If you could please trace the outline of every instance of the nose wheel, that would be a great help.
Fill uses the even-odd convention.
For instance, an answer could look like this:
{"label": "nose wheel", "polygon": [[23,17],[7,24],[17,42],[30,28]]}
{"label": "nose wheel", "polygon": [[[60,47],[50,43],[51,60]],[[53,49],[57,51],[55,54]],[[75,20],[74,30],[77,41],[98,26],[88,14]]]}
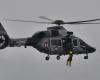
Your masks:
{"label": "nose wheel", "polygon": [[48,56],[44,57],[46,58],[44,59],[48,61],[50,58],[49,54]]}
{"label": "nose wheel", "polygon": [[56,59],[59,60],[60,60],[60,56],[57,56]]}
{"label": "nose wheel", "polygon": [[85,57],[84,55],[84,59],[88,59],[88,52]]}

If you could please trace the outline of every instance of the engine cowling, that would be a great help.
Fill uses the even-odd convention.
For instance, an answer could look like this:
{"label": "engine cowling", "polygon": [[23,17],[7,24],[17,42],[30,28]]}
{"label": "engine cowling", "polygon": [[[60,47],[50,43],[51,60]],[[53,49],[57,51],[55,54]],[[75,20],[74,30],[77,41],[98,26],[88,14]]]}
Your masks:
{"label": "engine cowling", "polygon": [[0,34],[0,49],[3,49],[7,47],[8,46],[9,38],[8,36],[4,34]]}
{"label": "engine cowling", "polygon": [[40,32],[35,33],[32,37],[30,37],[27,41],[25,47],[27,46],[31,46],[36,47],[37,44],[42,38],[46,36],[46,33],[42,31]]}

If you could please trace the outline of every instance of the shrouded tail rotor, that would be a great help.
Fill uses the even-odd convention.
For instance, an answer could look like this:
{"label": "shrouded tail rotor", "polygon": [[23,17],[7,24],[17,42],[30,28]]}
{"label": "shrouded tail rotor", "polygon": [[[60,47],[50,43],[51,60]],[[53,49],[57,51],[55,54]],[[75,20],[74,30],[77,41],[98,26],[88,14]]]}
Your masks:
{"label": "shrouded tail rotor", "polygon": [[0,49],[3,49],[7,47],[9,42],[9,37],[7,33],[3,27],[1,23],[0,24]]}
{"label": "shrouded tail rotor", "polygon": [[0,49],[3,49],[7,47],[8,45],[9,40],[8,36],[4,34],[0,34]]}

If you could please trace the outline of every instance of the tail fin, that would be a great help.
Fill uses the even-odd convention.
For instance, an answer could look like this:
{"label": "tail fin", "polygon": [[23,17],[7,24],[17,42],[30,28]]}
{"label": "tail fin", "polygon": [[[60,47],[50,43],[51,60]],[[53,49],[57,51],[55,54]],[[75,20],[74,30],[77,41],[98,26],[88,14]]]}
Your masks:
{"label": "tail fin", "polygon": [[8,36],[7,32],[6,31],[0,21],[0,35],[3,34]]}

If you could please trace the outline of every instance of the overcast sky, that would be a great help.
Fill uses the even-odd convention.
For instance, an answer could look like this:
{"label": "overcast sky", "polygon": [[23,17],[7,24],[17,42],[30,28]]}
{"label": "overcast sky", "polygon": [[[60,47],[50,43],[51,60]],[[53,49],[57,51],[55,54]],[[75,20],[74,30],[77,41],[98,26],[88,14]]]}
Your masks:
{"label": "overcast sky", "polygon": [[[67,56],[62,56],[60,61],[58,61],[56,60],[56,56],[51,56],[50,60],[49,61],[45,61],[45,56],[47,55],[39,52],[35,49],[31,47],[29,47],[26,49],[22,47],[20,48],[7,48],[3,50],[0,51],[0,80],[99,80],[100,78],[100,53],[100,36],[99,38],[100,30],[100,25],[98,24],[96,25],[65,25],[65,28],[69,30],[74,32],[74,36],[75,35],[81,38],[86,42],[97,49],[95,53],[89,55],[89,59],[88,60],[84,60],[84,55],[78,55],[73,57],[72,67],[67,67],[66,64]],[[46,21],[36,18],[39,16],[46,16],[52,19],[62,19],[65,21],[88,20],[86,19],[89,19],[100,18],[100,1],[98,0],[0,0],[0,20],[4,19],[5,18],[18,19],[31,20],[42,21]],[[33,35],[36,31],[45,30],[46,30],[46,28],[53,25],[36,24],[30,23],[10,22],[1,21],[7,31],[10,37],[17,38],[25,37],[29,37]]]}

